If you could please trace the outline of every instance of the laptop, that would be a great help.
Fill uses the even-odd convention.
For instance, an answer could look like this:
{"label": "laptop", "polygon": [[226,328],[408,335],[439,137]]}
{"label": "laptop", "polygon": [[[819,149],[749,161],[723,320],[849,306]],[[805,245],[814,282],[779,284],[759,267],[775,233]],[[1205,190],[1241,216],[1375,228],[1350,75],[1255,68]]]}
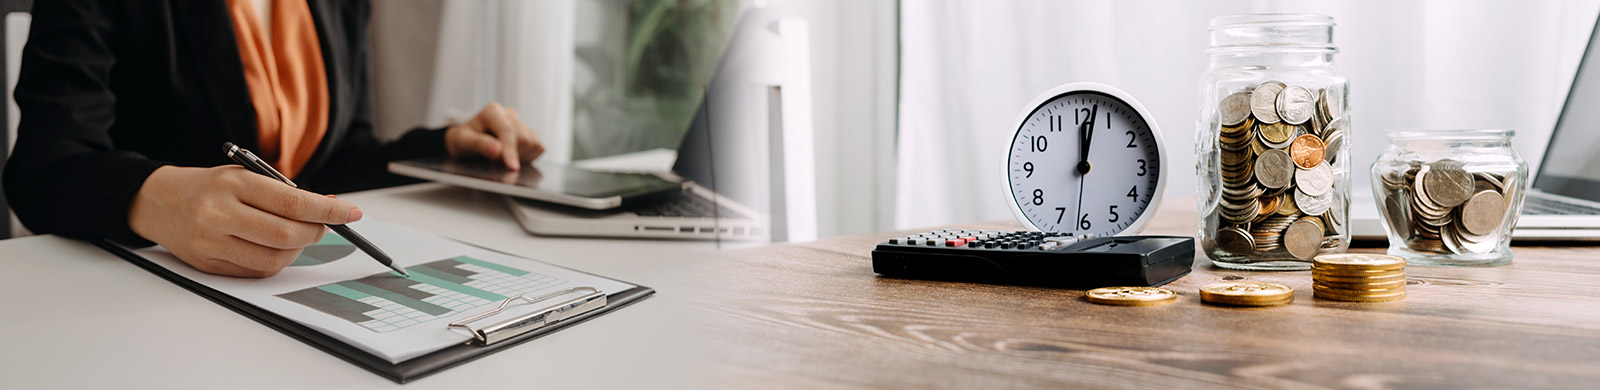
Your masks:
{"label": "laptop", "polygon": [[[1513,239],[1521,241],[1600,241],[1600,168],[1600,127],[1600,89],[1600,37],[1600,33],[1592,33],[1585,54],[1582,59],[1538,170],[1533,177],[1531,190],[1526,193],[1522,213],[1513,232]],[[1386,240],[1386,233],[1372,192],[1357,190],[1353,197],[1350,228],[1356,240]]]}
{"label": "laptop", "polygon": [[[706,98],[702,103],[678,148],[671,172],[657,173],[669,181],[685,183],[680,190],[622,199],[620,207],[603,210],[596,210],[513,196],[504,196],[504,201],[524,230],[537,235],[705,240],[769,240],[770,234],[758,213],[744,203],[716,191],[719,184],[731,188],[736,186],[728,182],[737,175],[716,175],[711,145],[713,141]],[[725,164],[731,161],[726,153],[718,152]]]}

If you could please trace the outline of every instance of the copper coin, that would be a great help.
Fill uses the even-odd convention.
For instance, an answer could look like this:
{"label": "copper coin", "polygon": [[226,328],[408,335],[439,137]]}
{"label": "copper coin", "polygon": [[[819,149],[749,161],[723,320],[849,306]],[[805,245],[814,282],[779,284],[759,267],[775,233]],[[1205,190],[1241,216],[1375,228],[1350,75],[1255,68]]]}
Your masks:
{"label": "copper coin", "polygon": [[1303,169],[1311,169],[1324,162],[1325,145],[1319,137],[1309,134],[1305,134],[1294,139],[1289,149],[1290,155],[1296,166]]}
{"label": "copper coin", "polygon": [[1281,196],[1266,196],[1259,199],[1263,206],[1258,212],[1258,216],[1264,216],[1275,213],[1279,208],[1281,201]]}

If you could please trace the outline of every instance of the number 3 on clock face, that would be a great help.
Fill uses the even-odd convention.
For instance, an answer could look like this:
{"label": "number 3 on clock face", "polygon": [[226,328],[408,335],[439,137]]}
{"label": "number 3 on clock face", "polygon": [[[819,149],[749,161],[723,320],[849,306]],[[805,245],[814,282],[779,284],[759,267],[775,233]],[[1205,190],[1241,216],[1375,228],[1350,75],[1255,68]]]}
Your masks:
{"label": "number 3 on clock face", "polygon": [[1030,230],[1106,236],[1121,234],[1135,234],[1141,231],[1159,205],[1164,190],[1165,152],[1159,129],[1144,107],[1123,91],[1098,83],[1073,83],[1052,88],[1025,106],[1005,155],[1003,179],[1013,214]]}

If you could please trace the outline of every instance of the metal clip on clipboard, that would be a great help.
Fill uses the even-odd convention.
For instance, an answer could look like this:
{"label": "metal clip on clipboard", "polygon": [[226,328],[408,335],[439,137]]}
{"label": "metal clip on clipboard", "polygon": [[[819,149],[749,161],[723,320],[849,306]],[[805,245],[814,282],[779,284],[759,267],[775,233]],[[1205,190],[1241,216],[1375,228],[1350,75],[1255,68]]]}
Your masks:
{"label": "metal clip on clipboard", "polygon": [[[471,333],[478,344],[486,346],[526,333],[605,306],[607,302],[606,294],[592,287],[576,287],[531,298],[521,295],[508,298],[502,302],[498,308],[450,323],[447,327],[463,329]],[[556,297],[585,291],[585,295],[497,323],[475,329],[467,324],[485,319],[500,313],[513,303],[520,300],[531,304],[538,303]]]}

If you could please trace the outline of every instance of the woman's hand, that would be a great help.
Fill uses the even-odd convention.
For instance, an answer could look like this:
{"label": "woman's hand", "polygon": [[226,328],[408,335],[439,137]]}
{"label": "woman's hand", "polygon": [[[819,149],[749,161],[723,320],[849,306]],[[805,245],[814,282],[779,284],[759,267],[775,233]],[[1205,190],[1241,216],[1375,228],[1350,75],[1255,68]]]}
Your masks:
{"label": "woman's hand", "polygon": [[495,103],[491,103],[486,106],[471,120],[450,126],[445,136],[447,149],[451,157],[480,156],[504,161],[508,169],[519,170],[522,165],[539,157],[544,151],[544,147],[537,137],[520,119],[515,110]]}
{"label": "woman's hand", "polygon": [[274,275],[294,261],[305,247],[318,242],[327,231],[325,224],[346,224],[361,219],[362,212],[351,203],[294,188],[236,165],[227,165],[212,168],[160,167],[150,175],[137,193],[130,209],[129,224],[134,232],[163,246],[181,260],[201,271],[214,274],[244,277],[265,277]]}

